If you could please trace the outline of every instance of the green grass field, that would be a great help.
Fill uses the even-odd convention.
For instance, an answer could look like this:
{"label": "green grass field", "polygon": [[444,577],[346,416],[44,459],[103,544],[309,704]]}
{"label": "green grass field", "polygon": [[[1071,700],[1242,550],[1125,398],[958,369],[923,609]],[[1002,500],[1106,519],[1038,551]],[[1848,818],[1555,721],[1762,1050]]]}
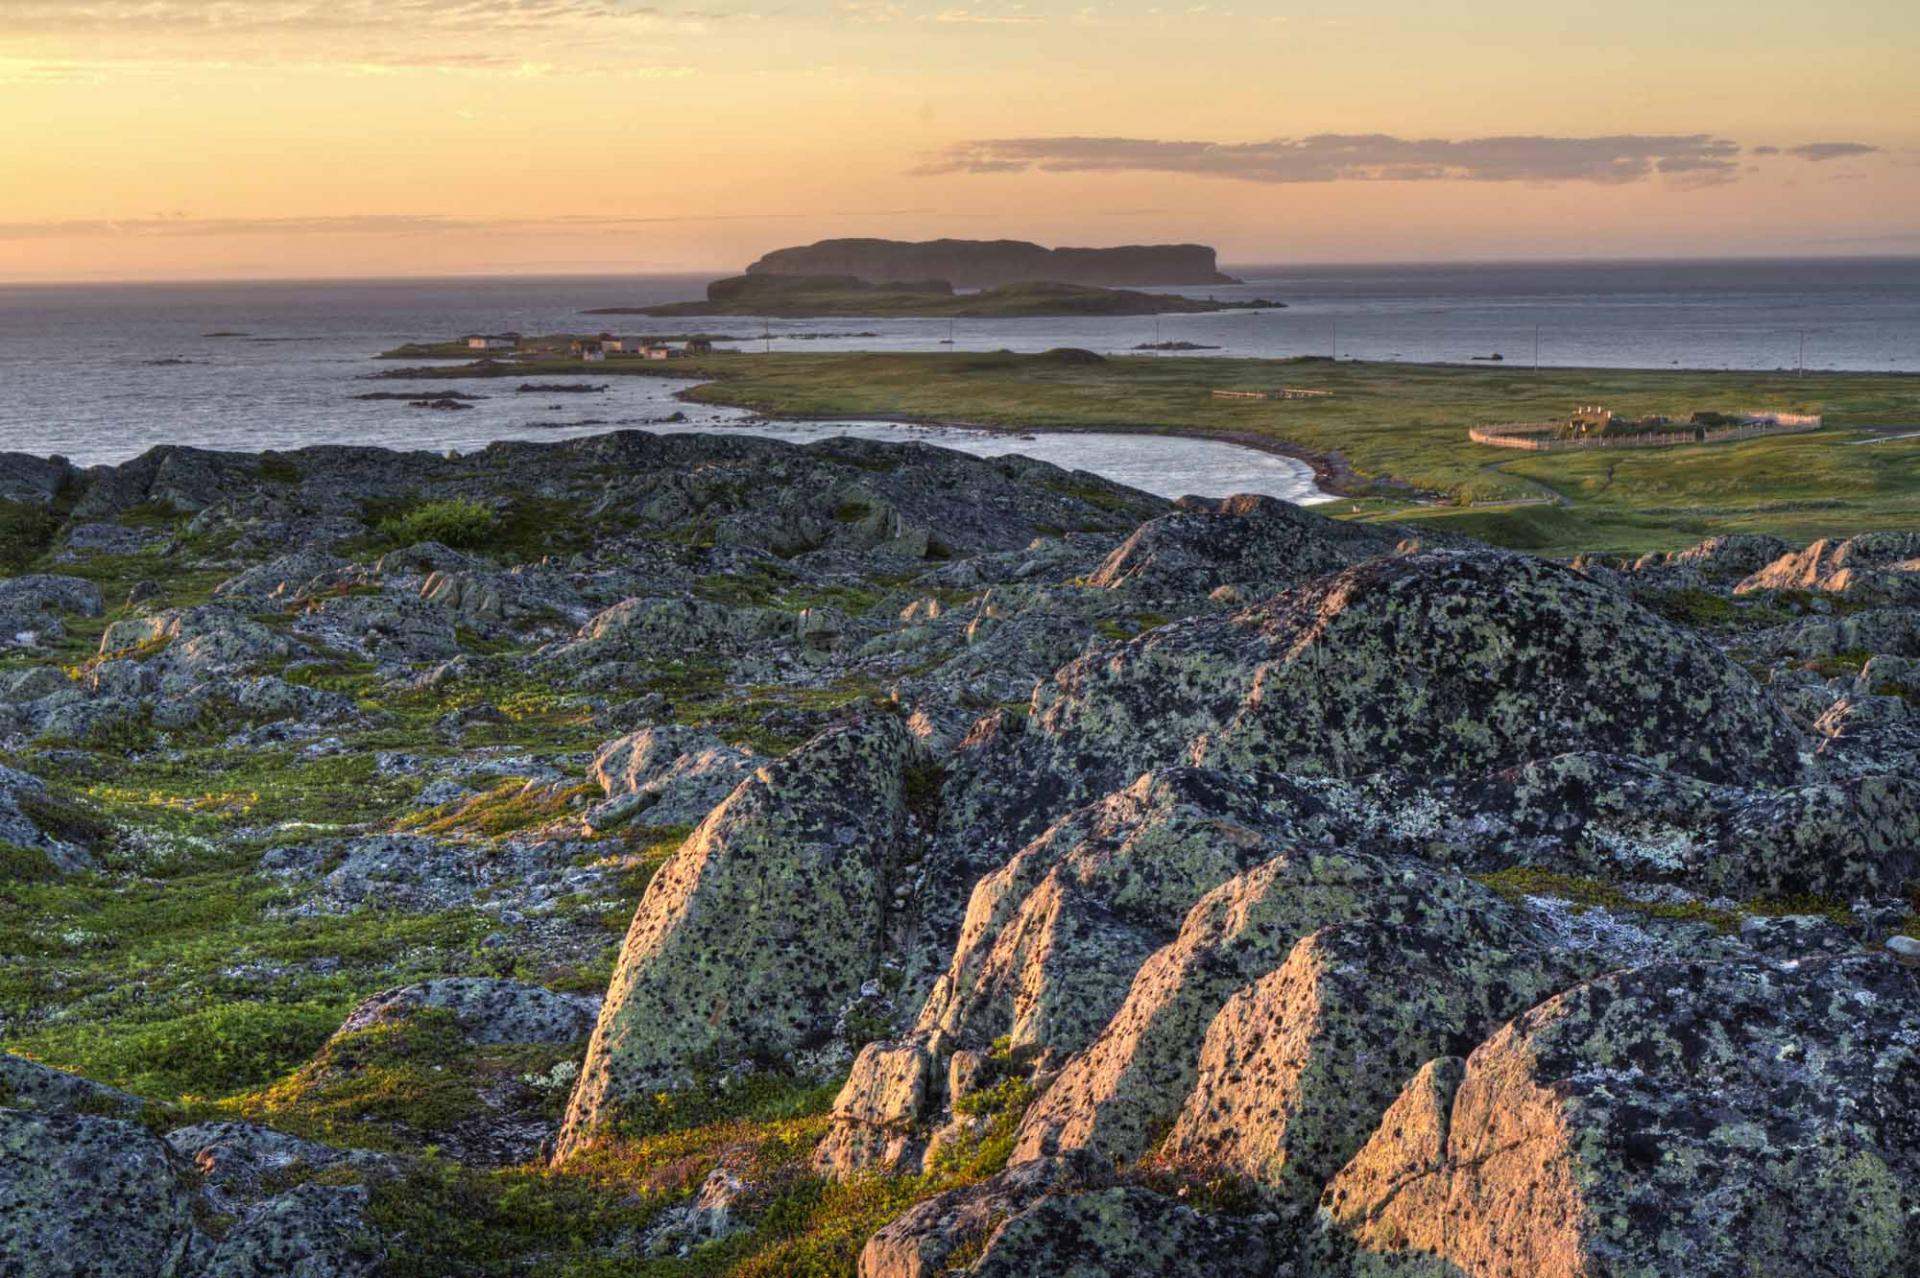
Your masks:
{"label": "green grass field", "polygon": [[[1670,550],[1723,531],[1766,531],[1799,541],[1878,528],[1920,526],[1920,438],[1891,438],[1920,428],[1920,376],[1491,368],[1297,360],[1279,361],[1121,357],[1083,365],[1041,355],[947,354],[780,354],[693,361],[687,370],[719,376],[691,397],[789,416],[836,415],[964,422],[1039,430],[1147,431],[1260,442],[1343,459],[1358,482],[1334,510],[1349,517],[1437,520],[1452,529],[1512,546],[1549,552]],[[1632,415],[1766,408],[1823,413],[1828,429],[1812,434],[1694,447],[1578,453],[1525,453],[1473,444],[1465,432],[1476,423],[1554,418],[1593,401]],[[1288,401],[1219,400],[1213,390],[1283,385],[1333,390],[1331,399]],[[1404,483],[1431,496],[1421,501],[1376,481]]]}

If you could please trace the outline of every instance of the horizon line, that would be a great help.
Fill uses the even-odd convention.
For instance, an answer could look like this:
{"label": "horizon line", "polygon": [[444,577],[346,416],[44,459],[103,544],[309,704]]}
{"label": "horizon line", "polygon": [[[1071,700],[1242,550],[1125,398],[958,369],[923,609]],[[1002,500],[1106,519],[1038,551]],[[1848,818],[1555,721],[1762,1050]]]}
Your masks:
{"label": "horizon line", "polygon": [[[0,279],[0,289],[282,284],[336,284],[438,281],[658,278],[720,279],[743,273],[745,267],[717,268],[679,267],[641,270],[609,267],[588,269],[477,270],[387,274],[178,276],[88,278]],[[1339,259],[1219,261],[1222,272],[1260,268],[1285,270],[1401,266],[1488,266],[1634,264],[1659,265],[1751,262],[1920,262],[1920,251],[1840,252],[1785,252],[1485,257],[1390,257]],[[1137,287],[1200,288],[1202,284],[1169,286],[1114,286]]]}

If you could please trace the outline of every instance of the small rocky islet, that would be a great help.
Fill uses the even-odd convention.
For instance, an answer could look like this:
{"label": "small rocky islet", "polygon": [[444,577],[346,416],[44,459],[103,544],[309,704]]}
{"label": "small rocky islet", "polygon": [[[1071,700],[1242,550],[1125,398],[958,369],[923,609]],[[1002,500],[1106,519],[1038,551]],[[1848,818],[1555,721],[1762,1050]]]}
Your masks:
{"label": "small rocky islet", "polygon": [[1256,498],[1168,501],[1020,457],[977,459],[926,445],[627,433],[442,456],[334,446],[254,455],[165,447],[113,468],[0,456],[0,959],[0,1273],[23,1276],[933,1274],[1246,1275],[1250,1278],[1901,1275],[1920,1270],[1920,925],[1920,532],[1873,532],[1804,547],[1743,533],[1667,554],[1554,562]]}

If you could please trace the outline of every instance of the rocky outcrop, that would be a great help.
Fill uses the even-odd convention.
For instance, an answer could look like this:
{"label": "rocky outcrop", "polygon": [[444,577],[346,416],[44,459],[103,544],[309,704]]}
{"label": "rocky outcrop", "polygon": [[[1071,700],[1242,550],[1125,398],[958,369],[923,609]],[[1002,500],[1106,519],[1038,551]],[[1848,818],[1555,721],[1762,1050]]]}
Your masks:
{"label": "rocky outcrop", "polygon": [[1262,496],[1237,496],[1214,502],[1187,498],[1176,511],[1144,523],[1111,554],[1088,579],[1090,586],[1126,590],[1145,599],[1194,605],[1216,590],[1230,591],[1232,597],[1248,603],[1394,550],[1399,538],[1373,525],[1336,521],[1281,500]]}
{"label": "rocky outcrop", "polygon": [[1840,540],[1821,539],[1798,551],[1787,553],[1740,581],[1734,588],[1738,594],[1769,590],[1818,591],[1861,602],[1920,603],[1920,532],[1875,532]]}
{"label": "rocky outcrop", "polygon": [[1197,244],[1046,249],[1034,243],[1013,240],[981,241],[947,239],[921,242],[876,239],[832,239],[770,252],[746,267],[748,275],[851,276],[872,284],[940,280],[961,288],[988,288],[1010,283],[1051,282],[1107,287],[1122,286],[1216,284],[1235,282],[1217,270],[1214,249]]}
{"label": "rocky outcrop", "polygon": [[564,1148],[578,1143],[628,1099],[756,1062],[807,1071],[808,1054],[835,1055],[838,1023],[896,943],[916,855],[909,830],[908,775],[918,760],[917,745],[898,719],[882,717],[826,732],[788,757],[762,766],[704,821],[653,878],[627,936],[571,1105]]}
{"label": "rocky outcrop", "polygon": [[192,1177],[160,1137],[135,1122],[88,1114],[31,1112],[0,1108],[0,1264],[18,1278],[88,1278],[109,1272],[136,1278],[175,1278],[185,1269],[194,1235]]}
{"label": "rocky outcrop", "polygon": [[1573,750],[1631,753],[1701,779],[1782,781],[1799,769],[1796,734],[1748,675],[1698,636],[1665,622],[1576,573],[1541,561],[1492,553],[1431,552],[1367,562],[1229,617],[1191,617],[1069,666],[1035,695],[1033,717],[1053,771],[1106,784],[1156,763],[1185,758],[1228,769],[1352,776],[1391,766],[1455,776]]}
{"label": "rocky outcrop", "polygon": [[1661,964],[1600,978],[1550,1000],[1501,1029],[1464,1062],[1436,1061],[1414,1077],[1368,1144],[1328,1187],[1308,1272],[1314,1275],[1459,1274],[1483,1278],[1556,1278],[1653,1273],[1719,1278],[1764,1273],[1892,1276],[1920,1265],[1920,1239],[1908,1208],[1920,1183],[1920,1130],[1912,1120],[1920,1094],[1920,982],[1912,971],[1881,957],[1774,964]]}
{"label": "rocky outcrop", "polygon": [[591,1030],[598,1011],[598,999],[559,993],[523,982],[497,978],[451,977],[395,988],[364,1000],[351,1011],[336,1034],[348,1034],[405,1019],[424,1007],[450,1011],[467,1042],[479,1045],[566,1043],[584,1039]]}
{"label": "rocky outcrop", "polygon": [[596,826],[607,826],[638,819],[651,826],[678,826],[698,823],[743,780],[757,762],[751,751],[729,745],[709,733],[676,725],[659,725],[622,737],[600,748],[590,773],[608,797],[588,814]]}
{"label": "rocky outcrop", "polygon": [[[1194,907],[1176,939],[1141,966],[1121,1007],[1089,1049],[1073,1058],[1026,1115],[1016,1138],[1015,1161],[1082,1147],[1120,1161],[1138,1159],[1172,1126],[1180,1159],[1212,1169],[1226,1168],[1299,1193],[1301,1181],[1334,1170],[1300,1133],[1318,1123],[1355,1147],[1390,1098],[1397,1076],[1376,1062],[1398,1059],[1417,1065],[1437,1042],[1468,1042],[1568,979],[1568,961],[1547,956],[1547,937],[1523,914],[1471,881],[1412,862],[1304,847],[1287,852],[1218,887]],[[1235,1108],[1258,1107],[1262,1118],[1236,1133]],[[1376,1063],[1357,1073],[1371,1082],[1348,1076],[1349,1053]],[[1296,1129],[1286,1115],[1313,1113]]]}
{"label": "rocky outcrop", "polygon": [[12,646],[28,646],[56,640],[65,634],[62,615],[100,616],[105,608],[99,589],[93,582],[81,578],[48,574],[30,575],[0,579],[0,649]]}

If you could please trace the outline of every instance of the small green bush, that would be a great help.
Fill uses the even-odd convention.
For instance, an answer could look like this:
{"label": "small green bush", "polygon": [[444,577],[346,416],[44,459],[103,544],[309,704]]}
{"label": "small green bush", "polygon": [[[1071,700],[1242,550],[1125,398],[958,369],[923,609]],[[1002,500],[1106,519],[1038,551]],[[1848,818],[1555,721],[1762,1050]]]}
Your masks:
{"label": "small green bush", "polygon": [[479,549],[493,540],[497,521],[494,511],[484,504],[466,499],[450,499],[425,502],[401,514],[382,520],[376,530],[384,537],[403,546],[430,540],[455,549]]}

